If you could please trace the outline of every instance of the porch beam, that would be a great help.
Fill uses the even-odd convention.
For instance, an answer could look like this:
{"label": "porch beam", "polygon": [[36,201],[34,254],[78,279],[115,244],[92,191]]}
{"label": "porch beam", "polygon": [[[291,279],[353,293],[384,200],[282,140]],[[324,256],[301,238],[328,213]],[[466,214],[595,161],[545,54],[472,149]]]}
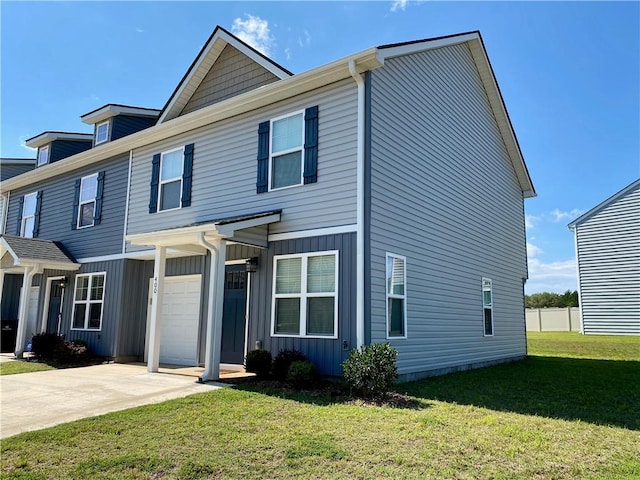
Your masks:
{"label": "porch beam", "polygon": [[153,373],[158,372],[159,368],[160,331],[162,320],[162,312],[161,308],[163,299],[165,278],[166,256],[166,247],[162,246],[157,246],[155,251],[154,264],[154,276],[152,284],[153,292],[149,332],[149,346],[147,368],[148,372]]}

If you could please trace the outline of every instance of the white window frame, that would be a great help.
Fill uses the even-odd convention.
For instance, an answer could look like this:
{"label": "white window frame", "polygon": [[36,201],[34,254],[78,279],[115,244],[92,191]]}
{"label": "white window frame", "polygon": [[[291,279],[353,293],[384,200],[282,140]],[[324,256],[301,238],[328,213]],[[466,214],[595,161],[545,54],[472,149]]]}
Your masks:
{"label": "white window frame", "polygon": [[[80,221],[81,217],[82,207],[85,204],[94,203],[94,214],[93,216],[95,219],[95,214],[97,191],[98,187],[97,182],[98,172],[81,178],[80,193],[79,201],[78,206],[77,229],[81,229],[88,228],[94,226],[94,220],[92,217],[92,221],[90,225],[81,226]],[[93,178],[91,177],[96,177],[96,189],[94,192],[92,200],[86,201],[82,201],[82,190],[85,179]]]}
{"label": "white window frame", "polygon": [[[40,147],[38,151],[37,165],[40,166],[49,163],[50,147],[49,145],[45,145],[47,146]],[[41,159],[44,157],[44,160]]]}
{"label": "white window frame", "polygon": [[[304,184],[304,147],[306,130],[305,132],[305,109],[288,113],[272,119],[270,120],[269,141],[269,158],[268,181],[268,191],[275,191],[298,187]],[[302,127],[301,131],[302,135],[300,147],[293,148],[275,152],[273,152],[273,141],[274,123],[280,120],[295,116],[301,114]],[[289,185],[282,187],[272,188],[273,158],[293,153],[298,151],[302,152],[301,153],[300,183]]]}
{"label": "white window frame", "polygon": [[[177,210],[183,208],[181,202],[184,185],[183,179],[184,173],[184,154],[185,146],[181,146],[161,153],[159,169],[158,186],[157,213]],[[167,180],[162,181],[162,166],[165,155],[167,155],[178,151],[182,151],[182,166],[180,175]],[[180,198],[177,207],[166,209],[161,209],[162,191],[162,185],[165,184],[174,182],[179,179],[180,181]]]}
{"label": "white window frame", "polygon": [[[271,336],[274,337],[336,339],[338,338],[338,307],[339,285],[339,250],[328,250],[330,251],[311,252],[296,254],[275,255],[273,261],[273,271],[271,307]],[[306,333],[307,327],[307,299],[314,297],[329,297],[334,296],[334,335],[309,335]],[[335,255],[335,289],[332,295],[330,292],[307,293],[307,288],[308,258],[316,256],[324,256],[326,255]],[[299,335],[291,334],[276,333],[276,321],[275,314],[277,298],[300,298],[300,331]],[[301,288],[299,293],[276,294],[276,285],[277,261],[281,259],[287,259],[290,258],[301,258]]]}
{"label": "white window frame", "polygon": [[[386,311],[385,319],[386,339],[390,340],[407,339],[407,327],[408,323],[407,318],[407,283],[406,279],[407,269],[407,262],[405,256],[387,252],[385,256],[385,277],[384,281],[385,285],[385,313]],[[404,295],[389,293],[387,283],[387,279],[390,272],[388,271],[389,265],[388,258],[394,258],[402,260],[404,264],[403,280],[404,284]],[[389,313],[389,298],[396,299],[403,299],[403,335],[398,335],[390,336],[389,333],[390,320]]]}
{"label": "white window frame", "polygon": [[[25,227],[26,221],[30,218],[34,218],[34,230],[35,228],[35,213],[37,209],[37,197],[38,191],[27,194],[24,195],[22,216],[21,217],[21,223],[20,236],[26,238],[33,238],[33,230],[30,236],[28,237],[25,236]],[[34,210],[31,214],[27,215],[24,208],[27,202],[27,197],[34,197]]]}
{"label": "white window frame", "polygon": [[[482,277],[482,291],[482,324],[483,336],[488,337],[494,336],[494,319],[493,308],[494,304],[493,297],[492,284],[492,280],[486,277]],[[485,318],[485,310],[491,310],[491,332],[489,335],[486,331]],[[489,291],[491,295],[491,301],[489,306],[486,306],[484,302],[484,292]],[[485,284],[488,283],[488,290]]]}
{"label": "white window frame", "polygon": [[[109,138],[110,123],[109,120],[96,124],[95,142],[95,146],[96,145],[107,142]],[[100,127],[105,126],[106,124],[106,134],[104,139],[100,141],[99,135]]]}
{"label": "white window frame", "polygon": [[[73,287],[74,291],[73,304],[72,308],[70,330],[79,331],[84,331],[97,332],[101,331],[104,312],[104,298],[107,284],[106,279],[107,274],[105,270],[101,272],[94,272],[83,274],[76,274],[75,281]],[[93,328],[88,328],[90,305],[101,303],[100,326],[98,329]],[[91,290],[94,277],[100,276],[100,275],[104,276],[102,296],[101,300],[91,300]],[[87,296],[87,300],[77,300],[77,282],[79,277],[89,277]],[[75,313],[75,306],[78,304],[86,304],[85,312],[84,327],[80,328],[74,327]]]}

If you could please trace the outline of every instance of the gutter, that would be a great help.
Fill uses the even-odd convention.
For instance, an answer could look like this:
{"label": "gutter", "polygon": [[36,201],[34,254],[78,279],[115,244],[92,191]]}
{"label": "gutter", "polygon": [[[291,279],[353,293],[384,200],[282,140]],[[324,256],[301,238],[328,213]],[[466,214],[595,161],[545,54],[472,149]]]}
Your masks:
{"label": "gutter", "polygon": [[364,319],[364,215],[364,147],[365,133],[364,129],[365,115],[365,86],[364,81],[356,68],[355,60],[351,59],[348,64],[350,73],[357,85],[357,189],[357,205],[356,236],[357,237],[356,258],[356,348],[360,348],[364,343],[365,336]]}

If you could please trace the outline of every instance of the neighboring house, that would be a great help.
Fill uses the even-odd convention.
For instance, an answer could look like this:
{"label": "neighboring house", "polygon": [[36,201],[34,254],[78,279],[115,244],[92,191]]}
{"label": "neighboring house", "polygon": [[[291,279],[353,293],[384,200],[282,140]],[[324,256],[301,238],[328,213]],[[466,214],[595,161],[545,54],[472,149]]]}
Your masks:
{"label": "neighboring house", "polygon": [[[161,363],[205,366],[202,380],[217,379],[221,363],[241,365],[246,351],[260,346],[275,354],[282,349],[300,349],[327,375],[341,375],[340,363],[359,345],[389,341],[399,351],[398,370],[404,379],[522,358],[526,353],[523,285],[527,277],[523,200],[535,192],[478,32],[372,48],[300,74],[292,74],[218,26],[152,125],[123,137],[97,142],[114,129],[102,126],[104,108],[81,117],[94,124],[94,148],[1,185],[11,196],[6,234],[14,234],[29,220],[15,200],[43,190],[38,237],[61,242],[80,273],[40,266],[33,282],[46,286],[39,299],[40,328],[52,325],[50,291],[61,276],[69,289],[60,301],[58,331],[68,338],[84,338],[96,352],[120,359],[145,359],[151,372]],[[73,182],[104,171],[100,222],[95,222],[96,193],[93,225],[80,229],[84,202]],[[61,217],[46,210],[47,187],[58,190]],[[15,239],[6,238],[0,253],[20,265],[20,255],[8,249]]]}
{"label": "neighboring house", "polygon": [[[36,164],[36,159],[26,158],[0,158],[0,182],[31,170],[33,170]],[[4,232],[5,214],[6,216],[5,205],[6,205],[5,196],[0,194],[0,232]]]}
{"label": "neighboring house", "polygon": [[628,335],[640,335],[640,178],[567,225],[575,234],[576,255],[578,274],[581,322],[581,332],[585,334]]}

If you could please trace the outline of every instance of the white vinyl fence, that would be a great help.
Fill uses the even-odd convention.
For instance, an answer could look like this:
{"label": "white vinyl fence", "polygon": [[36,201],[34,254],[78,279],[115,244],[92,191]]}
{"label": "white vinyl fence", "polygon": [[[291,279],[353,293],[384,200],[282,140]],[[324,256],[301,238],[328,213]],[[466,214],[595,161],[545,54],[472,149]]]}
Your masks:
{"label": "white vinyl fence", "polygon": [[579,308],[573,307],[571,308],[546,308],[540,309],[526,308],[526,331],[548,331],[571,331],[580,332],[580,317]]}

